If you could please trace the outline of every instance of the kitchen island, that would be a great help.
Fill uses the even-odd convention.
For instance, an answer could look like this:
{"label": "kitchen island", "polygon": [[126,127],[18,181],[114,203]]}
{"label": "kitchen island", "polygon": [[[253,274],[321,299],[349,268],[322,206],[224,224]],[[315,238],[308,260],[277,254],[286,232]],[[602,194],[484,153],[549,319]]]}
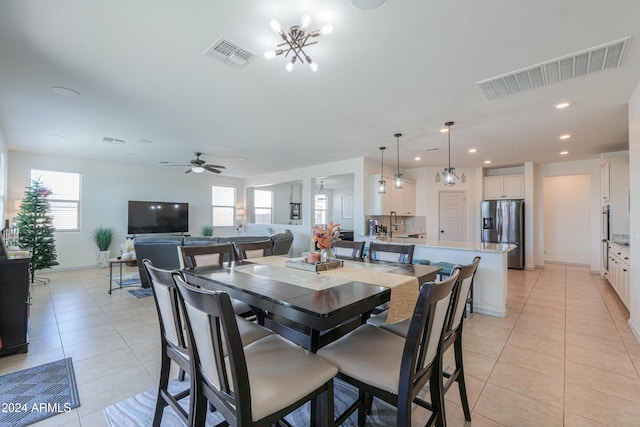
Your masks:
{"label": "kitchen island", "polygon": [[[506,308],[508,288],[508,252],[516,248],[516,245],[473,242],[442,241],[434,240],[423,240],[425,242],[415,245],[414,262],[421,260],[428,260],[432,263],[439,262],[447,262],[456,264],[468,264],[472,262],[475,256],[480,256],[481,260],[474,280],[473,300],[474,312],[500,317],[506,317]],[[363,236],[359,236],[367,241],[386,242]],[[401,243],[394,239],[392,243]]]}

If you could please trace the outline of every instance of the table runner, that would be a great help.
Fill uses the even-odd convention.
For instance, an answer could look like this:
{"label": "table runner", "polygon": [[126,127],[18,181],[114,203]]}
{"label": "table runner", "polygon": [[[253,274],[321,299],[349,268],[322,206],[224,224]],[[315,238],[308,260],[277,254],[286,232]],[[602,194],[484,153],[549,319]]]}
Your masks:
{"label": "table runner", "polygon": [[[284,263],[292,258],[278,256],[272,256],[251,259],[250,262],[269,267],[287,269],[283,274],[288,275],[293,281],[281,280],[295,285],[302,286],[318,290],[324,289],[351,281],[355,281],[390,288],[391,292],[389,313],[387,319],[387,323],[395,323],[406,319],[412,315],[419,295],[419,285],[416,277],[390,273],[388,271],[398,267],[380,264],[345,261],[343,267],[315,273],[286,267]],[[238,271],[260,275],[260,269],[253,268],[247,265],[235,267]],[[269,270],[273,273],[273,269],[264,269],[264,275],[274,278],[272,274],[268,274]],[[323,277],[319,282],[317,276]],[[297,279],[303,279],[294,283]]]}

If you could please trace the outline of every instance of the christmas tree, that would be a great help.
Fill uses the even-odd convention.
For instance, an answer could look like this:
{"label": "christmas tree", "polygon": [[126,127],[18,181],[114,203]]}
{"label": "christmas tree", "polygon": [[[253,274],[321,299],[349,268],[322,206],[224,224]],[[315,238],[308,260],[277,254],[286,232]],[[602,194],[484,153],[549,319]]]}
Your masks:
{"label": "christmas tree", "polygon": [[32,180],[30,187],[27,187],[20,207],[20,211],[17,216],[17,224],[19,231],[19,246],[31,250],[31,281],[33,284],[36,271],[58,265],[54,238],[53,234],[55,230],[52,224],[53,220],[49,212],[50,208],[49,203],[46,197],[51,194],[51,190],[43,186],[39,180]]}

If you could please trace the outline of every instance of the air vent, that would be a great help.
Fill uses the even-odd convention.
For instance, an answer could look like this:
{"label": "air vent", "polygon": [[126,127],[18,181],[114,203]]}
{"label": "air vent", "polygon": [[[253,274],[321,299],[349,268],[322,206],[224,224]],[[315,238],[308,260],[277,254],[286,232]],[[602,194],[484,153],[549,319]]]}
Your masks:
{"label": "air vent", "polygon": [[124,144],[126,140],[114,138],[108,137],[103,137],[102,140],[104,142],[120,145]]}
{"label": "air vent", "polygon": [[605,44],[513,72],[481,81],[477,83],[487,99],[491,100],[527,90],[574,78],[580,76],[621,66],[630,38],[629,37]]}
{"label": "air vent", "polygon": [[241,46],[221,37],[220,37],[202,53],[239,70],[244,68],[245,66],[256,58],[256,54]]}

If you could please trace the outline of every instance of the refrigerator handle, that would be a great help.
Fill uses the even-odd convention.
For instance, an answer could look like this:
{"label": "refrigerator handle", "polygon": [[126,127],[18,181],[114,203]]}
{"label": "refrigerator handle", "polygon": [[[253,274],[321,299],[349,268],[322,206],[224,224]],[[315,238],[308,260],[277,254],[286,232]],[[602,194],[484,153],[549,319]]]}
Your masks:
{"label": "refrigerator handle", "polygon": [[497,231],[498,241],[501,241],[502,237],[502,210],[499,203],[498,203],[497,208],[496,220],[497,226]]}

